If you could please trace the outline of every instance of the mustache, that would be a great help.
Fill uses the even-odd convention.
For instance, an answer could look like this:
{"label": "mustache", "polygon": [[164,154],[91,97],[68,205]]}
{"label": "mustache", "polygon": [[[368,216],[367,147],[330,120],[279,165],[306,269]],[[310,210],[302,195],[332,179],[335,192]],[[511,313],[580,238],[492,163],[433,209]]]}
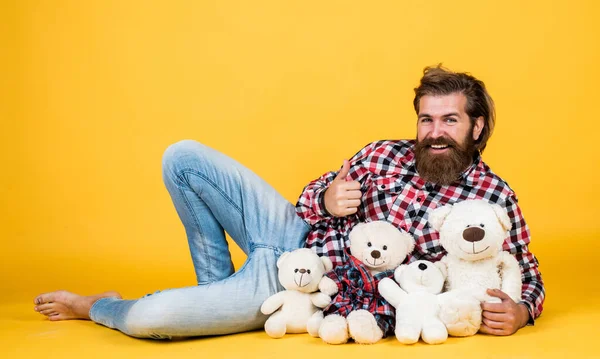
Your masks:
{"label": "mustache", "polygon": [[421,140],[418,144],[421,148],[426,147],[428,147],[434,145],[446,145],[449,147],[456,148],[460,148],[459,144],[454,140],[452,138],[446,137],[439,137],[437,138],[425,138],[422,142]]}

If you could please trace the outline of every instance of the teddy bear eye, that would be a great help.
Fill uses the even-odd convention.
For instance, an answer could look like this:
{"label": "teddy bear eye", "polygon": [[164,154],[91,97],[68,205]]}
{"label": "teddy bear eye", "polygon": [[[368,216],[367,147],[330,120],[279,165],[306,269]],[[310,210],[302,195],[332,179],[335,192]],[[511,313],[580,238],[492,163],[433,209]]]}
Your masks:
{"label": "teddy bear eye", "polygon": [[300,270],[297,269],[295,269],[294,272],[296,273]]}
{"label": "teddy bear eye", "polygon": [[310,274],[311,272],[310,268],[308,271],[307,269],[307,273]]}
{"label": "teddy bear eye", "polygon": [[466,228],[469,228],[470,226],[471,225],[467,225]]}
{"label": "teddy bear eye", "polygon": [[383,250],[387,250],[387,245],[384,245],[383,248]]}
{"label": "teddy bear eye", "polygon": [[370,243],[369,241],[367,244],[368,247],[371,247],[372,245],[371,241]]}
{"label": "teddy bear eye", "polygon": [[486,226],[484,224],[480,224],[480,227],[483,228]]}

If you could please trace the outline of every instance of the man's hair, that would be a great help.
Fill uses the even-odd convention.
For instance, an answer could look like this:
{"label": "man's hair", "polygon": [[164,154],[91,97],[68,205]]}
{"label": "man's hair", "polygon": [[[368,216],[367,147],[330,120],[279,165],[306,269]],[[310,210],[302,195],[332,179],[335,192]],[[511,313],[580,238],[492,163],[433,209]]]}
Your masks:
{"label": "man's hair", "polygon": [[484,83],[467,73],[458,73],[451,71],[440,64],[434,67],[425,67],[424,74],[421,79],[419,87],[415,88],[415,97],[413,103],[416,113],[419,114],[419,103],[422,96],[429,95],[438,96],[456,93],[463,93],[466,97],[467,101],[465,110],[471,120],[471,127],[473,127],[475,121],[478,117],[482,116],[484,120],[484,127],[479,137],[475,142],[475,146],[481,153],[485,148],[488,140],[491,136],[495,125],[495,109],[493,100],[486,90]]}

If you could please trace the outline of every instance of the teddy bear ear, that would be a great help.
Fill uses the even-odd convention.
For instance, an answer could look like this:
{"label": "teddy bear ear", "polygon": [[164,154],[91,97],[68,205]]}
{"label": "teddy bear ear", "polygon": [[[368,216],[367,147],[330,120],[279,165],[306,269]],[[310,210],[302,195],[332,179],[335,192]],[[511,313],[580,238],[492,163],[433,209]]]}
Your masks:
{"label": "teddy bear ear", "polygon": [[332,262],[328,256],[321,256],[320,258],[324,266],[326,272],[332,270],[333,266]]}
{"label": "teddy bear ear", "polygon": [[439,207],[430,212],[429,211],[428,222],[432,228],[439,232],[446,218],[451,211],[452,207],[451,203],[440,207]]}
{"label": "teddy bear ear", "polygon": [[291,252],[284,252],[278,259],[276,264],[278,269],[279,268],[280,268],[284,260],[290,253]]}
{"label": "teddy bear ear", "polygon": [[400,277],[401,273],[409,266],[404,264],[397,267],[394,272],[394,277],[395,281],[399,283],[400,281]]}
{"label": "teddy bear ear", "polygon": [[512,225],[509,217],[505,209],[500,206],[501,205],[495,204],[491,204],[492,207],[498,219],[502,226],[505,231],[509,231],[512,227]]}
{"label": "teddy bear ear", "polygon": [[443,262],[439,261],[437,262],[435,262],[434,265],[439,269],[442,274],[445,280],[446,277],[447,279],[447,268],[445,264]]}

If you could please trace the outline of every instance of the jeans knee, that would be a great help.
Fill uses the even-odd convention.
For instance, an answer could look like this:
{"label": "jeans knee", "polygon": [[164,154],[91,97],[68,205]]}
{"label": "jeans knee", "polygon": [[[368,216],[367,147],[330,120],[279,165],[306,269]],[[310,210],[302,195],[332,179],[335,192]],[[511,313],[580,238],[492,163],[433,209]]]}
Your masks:
{"label": "jeans knee", "polygon": [[169,146],[164,152],[162,161],[163,177],[167,178],[173,176],[178,176],[179,172],[186,169],[199,167],[196,165],[202,162],[208,149],[208,147],[194,140],[181,140]]}
{"label": "jeans knee", "polygon": [[159,307],[153,306],[143,305],[143,308],[138,307],[131,311],[126,318],[124,332],[130,336],[141,338],[166,339],[172,339],[171,335],[167,333],[168,329],[169,321]]}

